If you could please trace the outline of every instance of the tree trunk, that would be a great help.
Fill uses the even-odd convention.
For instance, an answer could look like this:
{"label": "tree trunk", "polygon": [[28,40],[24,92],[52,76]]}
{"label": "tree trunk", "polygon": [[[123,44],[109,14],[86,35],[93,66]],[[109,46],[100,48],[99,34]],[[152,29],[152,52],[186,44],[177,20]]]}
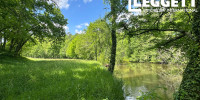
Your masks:
{"label": "tree trunk", "polygon": [[115,64],[116,56],[116,43],[117,45],[116,40],[116,32],[115,28],[112,28],[112,34],[111,32],[112,39],[112,43],[111,54],[110,65],[109,70],[112,74],[113,73]]}
{"label": "tree trunk", "polygon": [[197,44],[193,50],[193,51],[190,55],[190,60],[185,70],[184,69],[183,77],[179,90],[177,98],[174,99],[183,100],[200,100],[200,0],[197,0],[196,3],[196,7],[198,12],[194,12],[193,23],[193,28],[192,26],[193,33],[196,38],[196,40],[194,40],[196,43]]}
{"label": "tree trunk", "polygon": [[21,42],[20,41],[15,50],[15,54],[13,55],[18,56],[20,55],[20,50],[21,52],[22,48],[28,40],[23,41],[22,39]]}
{"label": "tree trunk", "polygon": [[96,41],[94,42],[96,42],[95,44],[96,48],[95,46],[95,50],[96,62],[98,59],[98,44],[97,43],[98,43],[97,39],[98,41],[97,35],[96,33]]}
{"label": "tree trunk", "polygon": [[20,45],[19,43],[15,49],[14,55],[17,56],[21,55],[20,54],[19,52],[21,48],[21,42]]}
{"label": "tree trunk", "polygon": [[95,51],[96,61],[98,60],[98,54],[97,50],[98,48],[96,43]]}
{"label": "tree trunk", "polygon": [[14,39],[12,39],[10,45],[9,52],[12,52],[12,50],[14,46]]}
{"label": "tree trunk", "polygon": [[127,54],[128,52],[127,56],[130,58],[132,53],[131,50],[131,40],[129,35],[128,37],[128,49]]}
{"label": "tree trunk", "polygon": [[112,73],[113,73],[115,65],[116,57],[116,47],[117,43],[116,36],[116,21],[117,17],[115,3],[114,5],[114,0],[113,0],[111,4],[111,8],[112,18],[112,24],[111,35],[112,41],[111,54],[110,65],[108,70]]}
{"label": "tree trunk", "polygon": [[174,99],[179,100],[200,100],[200,67],[199,63],[200,59],[199,53],[200,55],[200,51],[197,52],[196,51],[192,57],[191,57],[189,62],[185,70],[184,69],[183,78],[181,84],[179,88],[178,97]]}

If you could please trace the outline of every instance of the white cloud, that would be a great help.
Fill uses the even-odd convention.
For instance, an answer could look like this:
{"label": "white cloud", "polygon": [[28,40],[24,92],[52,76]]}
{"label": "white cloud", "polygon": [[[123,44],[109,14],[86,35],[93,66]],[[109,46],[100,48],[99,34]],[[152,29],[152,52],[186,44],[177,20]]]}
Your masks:
{"label": "white cloud", "polygon": [[85,25],[85,27],[89,26],[89,23],[82,23],[84,24],[77,25],[76,28],[80,29],[84,27]]}
{"label": "white cloud", "polygon": [[85,26],[89,26],[89,24],[88,23],[84,23]]}
{"label": "white cloud", "polygon": [[69,32],[69,27],[67,26],[62,27],[64,28],[66,33]]}
{"label": "white cloud", "polygon": [[56,23],[52,23],[57,27],[63,27],[64,28],[66,33],[69,32],[69,27],[67,26],[62,26]]}
{"label": "white cloud", "polygon": [[82,29],[82,28],[90,26],[89,25],[89,23],[83,23],[81,24],[76,26],[77,30],[76,28],[75,33],[80,34],[86,33],[84,32],[86,31],[79,30],[77,29]]}
{"label": "white cloud", "polygon": [[75,33],[80,34],[84,33],[85,32],[81,30],[77,30],[76,28]]}
{"label": "white cloud", "polygon": [[93,1],[92,0],[83,0],[84,3],[88,3]]}
{"label": "white cloud", "polygon": [[60,9],[64,8],[67,9],[68,9],[70,5],[68,2],[70,0],[53,0],[56,2]]}
{"label": "white cloud", "polygon": [[82,28],[82,25],[77,25],[76,28],[80,28],[78,29]]}

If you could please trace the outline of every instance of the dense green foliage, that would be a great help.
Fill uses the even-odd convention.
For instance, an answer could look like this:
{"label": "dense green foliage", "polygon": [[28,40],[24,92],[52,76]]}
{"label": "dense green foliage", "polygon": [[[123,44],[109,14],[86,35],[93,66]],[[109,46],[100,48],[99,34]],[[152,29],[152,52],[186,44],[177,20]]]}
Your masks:
{"label": "dense green foliage", "polygon": [[124,37],[124,34],[120,34],[122,35],[118,35],[117,52],[117,58],[116,59],[118,63],[127,62],[149,62],[156,63],[173,64],[185,64],[189,61],[188,60],[185,56],[184,58],[184,52],[177,48],[164,48],[166,49],[150,48],[156,44],[155,39],[156,41],[156,37],[150,34],[151,35],[146,35],[131,37],[127,37],[129,36]]}
{"label": "dense green foliage", "polygon": [[49,60],[39,59],[12,58],[5,56],[0,56],[0,63],[0,80],[1,78],[0,87],[0,99],[45,99],[78,100],[101,100],[105,99],[114,100],[124,100],[122,88],[122,83],[118,79],[114,78],[110,72],[106,71],[105,67],[102,67],[99,63],[94,61],[74,60],[66,60],[62,59],[58,60],[54,59]]}
{"label": "dense green foliage", "polygon": [[122,26],[126,31],[127,34],[132,37],[134,36],[151,34],[155,36],[157,38],[155,41],[156,45],[153,47],[161,49],[177,48],[181,50],[186,58],[189,59],[187,65],[183,74],[183,79],[180,86],[179,90],[175,99],[180,100],[184,99],[191,100],[196,100],[200,99],[200,95],[199,97],[200,92],[199,88],[200,80],[199,82],[200,77],[199,74],[200,70],[199,61],[199,55],[200,47],[199,43],[200,39],[199,37],[200,35],[199,31],[200,25],[200,16],[199,18],[200,6],[199,7],[200,0],[196,1],[196,8],[197,12],[190,12],[186,11],[180,12],[167,12],[167,8],[164,12],[157,13],[149,12],[145,12],[131,18],[132,26],[127,25],[123,24]]}
{"label": "dense green foliage", "polygon": [[42,43],[38,41],[36,41],[36,44],[35,44],[31,42],[29,42],[23,47],[22,52],[22,56],[37,58],[66,58],[66,50],[67,46],[66,48],[67,41],[69,41],[67,37],[69,36],[67,35],[65,36],[66,41],[62,42],[56,41],[58,42],[53,41],[49,39],[45,39]]}
{"label": "dense green foliage", "polygon": [[65,36],[65,31],[63,27],[67,25],[67,21],[61,13],[60,10],[52,0],[2,0],[0,2],[0,49],[2,50],[6,50],[16,55],[20,55],[22,48],[28,41],[33,42],[35,42],[35,39],[41,40],[39,41],[42,42],[44,38],[50,38],[56,41],[61,39],[61,37]]}
{"label": "dense green foliage", "polygon": [[93,23],[90,23],[90,24],[87,29],[85,33],[86,34],[76,34],[75,38],[70,42],[69,47],[68,47],[66,52],[67,56],[74,58],[74,57],[78,58],[87,59],[94,59],[99,61],[103,61],[108,59],[108,57],[110,50],[110,40],[109,27],[105,21],[101,20],[98,20]]}
{"label": "dense green foliage", "polygon": [[56,43],[53,45],[51,44],[54,44],[54,42],[49,40],[45,40],[47,41],[42,43],[37,43],[37,45],[32,44],[34,43],[29,43],[25,46],[23,50],[22,55],[31,57],[44,58],[67,58],[82,59],[95,60],[99,61],[103,63],[107,63],[109,62],[110,52],[111,39],[110,38],[110,32],[108,24],[103,20],[97,20],[89,25],[85,33],[81,34],[77,34],[73,35],[69,34],[65,36],[65,41],[60,43]]}
{"label": "dense green foliage", "polygon": [[[85,32],[86,33],[73,35],[69,34],[65,36],[65,41],[58,43],[54,43],[53,41],[46,39],[46,41],[42,43],[37,42],[37,46],[32,43],[27,43],[23,50],[22,55],[25,56],[39,58],[68,58],[81,59],[96,60],[104,64],[105,64],[109,63],[110,55],[111,38],[110,34],[109,25],[103,20],[97,20],[89,25]],[[161,63],[180,64],[186,64],[189,60],[185,57],[185,53],[178,48],[174,48],[158,49],[155,48],[151,49],[150,48],[156,44],[156,37],[152,35],[145,35],[133,37],[125,36],[126,35],[122,32],[118,32],[117,35],[117,41],[116,62],[119,64],[125,62],[144,62]]]}

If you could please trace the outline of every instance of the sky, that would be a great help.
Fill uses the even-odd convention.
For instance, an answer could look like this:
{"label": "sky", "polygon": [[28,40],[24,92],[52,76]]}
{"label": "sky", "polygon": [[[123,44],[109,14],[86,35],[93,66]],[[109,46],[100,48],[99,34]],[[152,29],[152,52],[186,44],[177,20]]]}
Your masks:
{"label": "sky", "polygon": [[79,34],[83,32],[83,29],[86,29],[88,25],[89,27],[90,22],[94,22],[96,20],[100,18],[103,18],[105,14],[105,13],[109,10],[103,9],[107,7],[106,6],[103,2],[103,0],[56,0],[59,1],[58,4],[58,5],[61,10],[62,14],[68,19],[68,23],[66,27],[65,26],[66,32],[70,32],[72,34],[79,33]]}

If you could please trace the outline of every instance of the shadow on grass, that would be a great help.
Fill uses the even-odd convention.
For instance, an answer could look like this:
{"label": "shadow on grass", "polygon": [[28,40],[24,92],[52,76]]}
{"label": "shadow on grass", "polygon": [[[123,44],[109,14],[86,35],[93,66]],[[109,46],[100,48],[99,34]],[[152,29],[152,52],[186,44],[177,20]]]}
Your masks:
{"label": "shadow on grass", "polygon": [[1,56],[0,67],[0,80],[1,78],[0,87],[0,99],[52,99],[75,100],[100,100],[108,98],[110,100],[123,100],[122,82],[112,76],[110,72],[106,71],[103,67],[101,67],[99,63],[93,61],[73,60],[36,60],[36,61],[23,58],[17,58],[5,56]]}

